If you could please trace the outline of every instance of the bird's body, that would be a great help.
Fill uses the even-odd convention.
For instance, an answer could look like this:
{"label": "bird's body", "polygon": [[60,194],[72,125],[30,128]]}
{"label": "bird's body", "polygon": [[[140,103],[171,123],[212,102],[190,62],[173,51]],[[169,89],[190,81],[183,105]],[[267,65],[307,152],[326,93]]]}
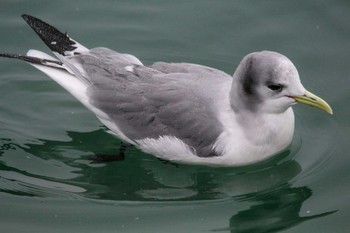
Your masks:
{"label": "bird's body", "polygon": [[106,48],[87,49],[56,29],[33,17],[24,15],[26,21],[53,51],[58,59],[36,50],[30,50],[26,56],[4,54],[0,56],[16,58],[27,61],[52,78],[95,114],[110,131],[120,139],[162,159],[183,163],[231,166],[247,164],[262,160],[285,149],[292,141],[294,130],[294,115],[291,106],[299,101],[297,97],[306,96],[306,91],[300,82],[297,70],[289,59],[279,53],[266,51],[247,55],[242,61],[233,76],[212,68],[195,64],[158,62],[148,66],[143,65],[140,60],[132,55],[118,53]]}

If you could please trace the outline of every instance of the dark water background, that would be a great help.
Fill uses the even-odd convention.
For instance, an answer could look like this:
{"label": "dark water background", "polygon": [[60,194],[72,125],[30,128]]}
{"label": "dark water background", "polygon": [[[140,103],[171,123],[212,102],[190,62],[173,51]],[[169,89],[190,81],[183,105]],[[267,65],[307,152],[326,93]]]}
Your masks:
{"label": "dark water background", "polygon": [[334,111],[334,116],[306,106],[296,106],[296,131],[294,141],[287,151],[264,163],[242,168],[217,168],[183,165],[176,167],[162,162],[135,149],[130,150],[125,161],[119,163],[91,164],[89,158],[96,153],[114,154],[120,142],[107,133],[95,117],[64,90],[43,74],[28,65],[12,60],[0,59],[0,232],[190,232],[318,232],[348,232],[350,215],[350,158],[349,154],[350,124],[349,92],[350,54],[350,1],[332,1],[180,1],[5,1],[0,2],[0,51],[6,52],[24,53],[31,48],[49,51],[19,16],[23,13],[28,13],[48,21],[88,47],[104,46],[122,52],[134,54],[147,64],[158,61],[199,63],[217,68],[231,74],[244,55],[252,51],[273,50],[287,55],[298,68],[304,87],[328,100]]}

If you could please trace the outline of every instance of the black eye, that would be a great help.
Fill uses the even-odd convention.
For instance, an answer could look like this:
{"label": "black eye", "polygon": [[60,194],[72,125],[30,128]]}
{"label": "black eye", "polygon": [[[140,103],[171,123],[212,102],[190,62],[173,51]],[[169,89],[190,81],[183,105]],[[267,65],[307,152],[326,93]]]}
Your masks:
{"label": "black eye", "polygon": [[281,84],[271,84],[267,86],[268,88],[274,91],[281,91],[283,89],[283,85]]}

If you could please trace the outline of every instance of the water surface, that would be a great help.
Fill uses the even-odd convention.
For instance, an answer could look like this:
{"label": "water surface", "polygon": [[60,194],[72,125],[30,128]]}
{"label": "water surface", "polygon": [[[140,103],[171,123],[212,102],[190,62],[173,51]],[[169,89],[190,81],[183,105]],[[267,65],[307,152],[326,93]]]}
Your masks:
{"label": "water surface", "polygon": [[90,157],[97,153],[114,154],[120,142],[107,132],[98,120],[69,94],[43,74],[28,65],[12,60],[0,59],[0,232],[208,232],[348,232],[350,213],[350,172],[349,141],[350,135],[349,112],[350,34],[350,5],[349,1],[258,2],[234,1],[73,1],[46,2],[41,1],[2,1],[0,19],[0,51],[5,52],[25,53],[29,48],[49,51],[19,16],[24,13],[32,14],[53,24],[86,46],[91,47],[105,46],[118,51],[134,54],[147,64],[158,61],[199,63],[217,68],[232,74],[243,56],[251,51],[272,50],[285,54],[296,64],[305,87],[328,101],[334,110],[334,116],[306,106],[295,106],[296,132],[291,146],[273,159],[255,165],[237,168],[215,168],[199,166],[165,164],[151,156],[134,149],[128,150],[126,161],[101,164],[90,163]]}

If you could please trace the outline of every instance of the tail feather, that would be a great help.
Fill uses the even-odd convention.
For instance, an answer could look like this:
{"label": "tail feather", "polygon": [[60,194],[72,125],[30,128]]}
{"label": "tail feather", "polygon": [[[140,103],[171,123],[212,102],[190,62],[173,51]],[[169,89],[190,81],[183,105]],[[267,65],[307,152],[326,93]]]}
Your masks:
{"label": "tail feather", "polygon": [[23,14],[22,16],[25,21],[37,34],[42,40],[52,51],[62,55],[67,56],[77,54],[83,52],[88,51],[88,49],[72,39],[65,33],[60,32],[59,30],[52,26],[35,17],[29,15]]}

